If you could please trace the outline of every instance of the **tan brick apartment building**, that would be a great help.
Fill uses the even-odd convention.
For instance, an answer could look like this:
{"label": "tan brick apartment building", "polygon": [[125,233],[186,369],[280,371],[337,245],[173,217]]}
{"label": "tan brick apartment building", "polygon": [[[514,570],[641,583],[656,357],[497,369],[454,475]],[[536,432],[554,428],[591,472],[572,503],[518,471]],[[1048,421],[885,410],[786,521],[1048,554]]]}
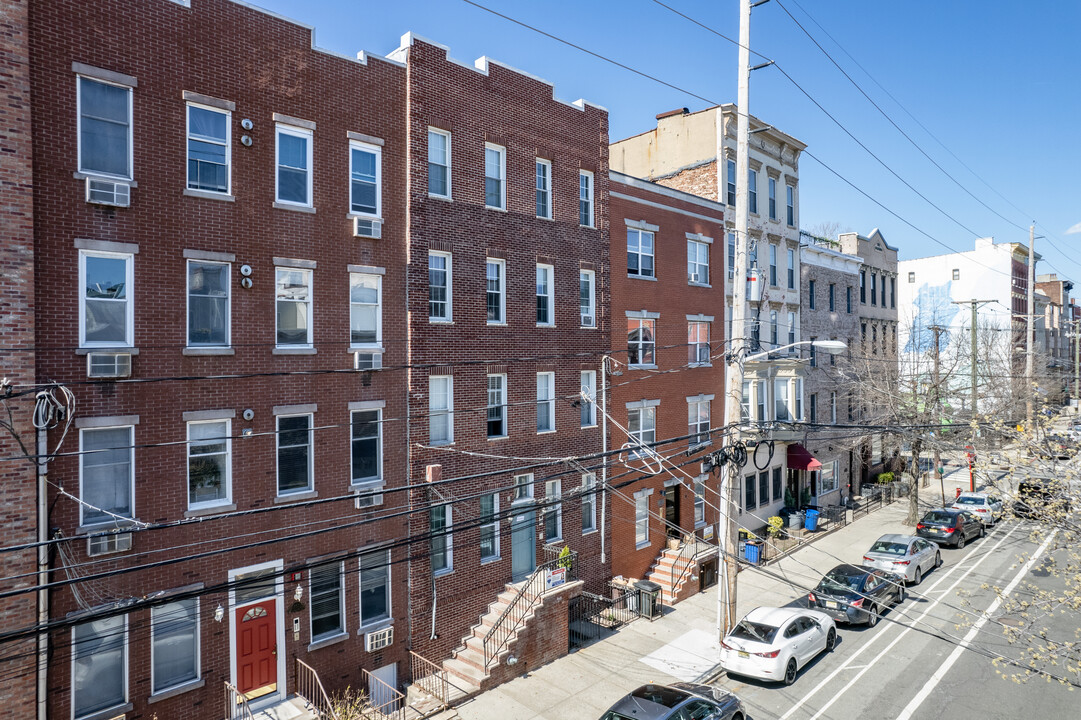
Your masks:
{"label": "tan brick apartment building", "polygon": [[[690,194],[612,171],[610,213],[612,220],[611,327],[612,367],[621,374],[609,377],[610,447],[628,447],[612,470],[611,506],[612,574],[629,579],[647,578],[660,584],[666,601],[699,590],[699,572],[688,564],[674,578],[670,570],[679,547],[666,552],[669,537],[684,543],[689,534],[715,543],[718,517],[719,478],[701,471],[701,457],[723,443],[724,409],[724,251],[724,205]],[[641,449],[639,444],[651,447],[664,461]]]}

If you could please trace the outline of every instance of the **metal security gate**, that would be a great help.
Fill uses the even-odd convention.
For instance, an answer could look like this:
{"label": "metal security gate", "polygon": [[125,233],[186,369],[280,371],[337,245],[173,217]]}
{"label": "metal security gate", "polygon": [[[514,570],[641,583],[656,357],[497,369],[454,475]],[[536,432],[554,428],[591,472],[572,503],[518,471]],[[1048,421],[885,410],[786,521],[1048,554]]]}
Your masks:
{"label": "metal security gate", "polygon": [[605,597],[591,593],[583,592],[569,602],[569,650],[579,648],[608,635],[638,617],[638,591],[633,588],[615,587],[613,591],[613,597]]}

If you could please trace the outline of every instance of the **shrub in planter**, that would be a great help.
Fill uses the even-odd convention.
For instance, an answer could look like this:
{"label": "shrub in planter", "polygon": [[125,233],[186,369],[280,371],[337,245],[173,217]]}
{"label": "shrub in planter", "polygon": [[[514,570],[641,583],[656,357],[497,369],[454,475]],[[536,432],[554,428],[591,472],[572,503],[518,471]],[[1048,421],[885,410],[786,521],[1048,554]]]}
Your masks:
{"label": "shrub in planter", "polygon": [[877,482],[880,484],[887,484],[894,481],[895,477],[892,471],[881,472],[877,477]]}
{"label": "shrub in planter", "polygon": [[767,531],[771,538],[777,538],[783,536],[785,528],[785,520],[779,516],[773,516],[768,519],[768,524]]}

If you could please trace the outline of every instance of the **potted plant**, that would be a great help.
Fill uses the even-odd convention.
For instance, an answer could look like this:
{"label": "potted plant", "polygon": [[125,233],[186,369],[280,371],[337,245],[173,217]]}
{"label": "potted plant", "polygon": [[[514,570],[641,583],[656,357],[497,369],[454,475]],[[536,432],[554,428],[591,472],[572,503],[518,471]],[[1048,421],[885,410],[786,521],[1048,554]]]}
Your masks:
{"label": "potted plant", "polygon": [[884,471],[886,472],[879,473],[877,477],[877,482],[884,485],[894,481],[895,477],[893,471]]}
{"label": "potted plant", "polygon": [[767,531],[771,539],[778,539],[783,538],[785,527],[785,520],[779,516],[773,516],[768,519]]}

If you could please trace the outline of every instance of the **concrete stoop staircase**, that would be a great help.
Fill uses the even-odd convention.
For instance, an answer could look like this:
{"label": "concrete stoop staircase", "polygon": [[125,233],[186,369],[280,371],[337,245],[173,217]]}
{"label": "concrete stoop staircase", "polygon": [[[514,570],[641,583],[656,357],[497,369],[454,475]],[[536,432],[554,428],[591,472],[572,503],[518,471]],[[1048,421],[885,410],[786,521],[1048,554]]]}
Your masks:
{"label": "concrete stoop staircase", "polygon": [[[680,555],[686,543],[681,543],[678,548],[665,548],[647,572],[646,579],[661,586],[661,603],[670,606],[695,594],[696,586],[691,583],[691,578],[698,575],[697,564],[717,553],[716,548],[696,539],[694,551],[680,559]],[[672,573],[677,564],[682,572]]]}
{"label": "concrete stoop staircase", "polygon": [[296,695],[292,695],[283,701],[253,714],[254,720],[318,720],[318,715],[304,699]]}

